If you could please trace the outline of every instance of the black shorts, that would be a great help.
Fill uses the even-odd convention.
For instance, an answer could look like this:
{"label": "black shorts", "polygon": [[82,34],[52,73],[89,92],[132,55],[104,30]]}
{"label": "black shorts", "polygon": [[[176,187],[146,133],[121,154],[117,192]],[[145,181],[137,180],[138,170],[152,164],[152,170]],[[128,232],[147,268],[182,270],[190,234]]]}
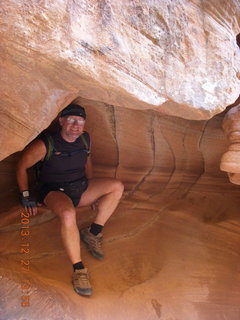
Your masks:
{"label": "black shorts", "polygon": [[88,181],[86,177],[84,177],[79,180],[68,182],[58,183],[42,184],[39,191],[39,202],[43,203],[45,198],[50,191],[60,191],[65,193],[72,201],[75,208],[79,203],[81,196],[86,190],[88,186]]}

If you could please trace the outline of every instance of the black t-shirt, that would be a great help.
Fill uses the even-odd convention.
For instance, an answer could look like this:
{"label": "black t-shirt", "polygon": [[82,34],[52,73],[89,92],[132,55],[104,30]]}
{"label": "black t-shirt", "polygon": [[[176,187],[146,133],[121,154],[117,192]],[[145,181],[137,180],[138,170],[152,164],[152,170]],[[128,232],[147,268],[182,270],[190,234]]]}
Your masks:
{"label": "black t-shirt", "polygon": [[[54,146],[54,150],[49,160],[43,162],[39,177],[40,182],[45,183],[59,183],[75,181],[80,179],[85,176],[85,168],[87,160],[88,155],[88,151],[81,137],[77,138],[76,141],[70,143],[64,140],[59,132],[52,136]],[[88,132],[83,133],[88,146],[90,146],[90,138]],[[41,137],[41,138],[48,149],[47,137]]]}

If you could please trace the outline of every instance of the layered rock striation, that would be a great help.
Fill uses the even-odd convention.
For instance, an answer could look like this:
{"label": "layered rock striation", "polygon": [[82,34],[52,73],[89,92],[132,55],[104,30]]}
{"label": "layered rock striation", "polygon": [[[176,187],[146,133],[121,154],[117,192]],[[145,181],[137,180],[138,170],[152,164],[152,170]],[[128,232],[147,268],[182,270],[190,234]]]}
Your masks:
{"label": "layered rock striation", "polygon": [[239,93],[239,50],[236,43],[236,36],[239,32],[240,11],[238,0],[220,1],[118,1],[103,0],[99,1],[35,1],[19,2],[11,0],[4,0],[0,13],[1,63],[1,139],[3,143],[8,138],[8,144],[1,151],[1,158],[21,149],[44,129],[63,107],[78,96],[95,101],[99,101],[116,106],[142,110],[151,109],[171,115],[197,120],[207,119],[220,112],[228,105],[235,101]]}
{"label": "layered rock striation", "polygon": [[[159,320],[239,320],[240,308],[240,293],[239,252],[240,238],[238,169],[238,126],[239,106],[224,108],[236,100],[240,92],[239,59],[240,55],[236,40],[239,31],[240,9],[238,1],[106,1],[20,1],[4,0],[0,10],[1,85],[0,126],[1,152],[0,173],[0,281],[0,319],[19,320],[30,319],[39,320],[142,319]],[[19,203],[14,170],[21,149],[51,123],[61,109],[72,101],[85,107],[87,114],[86,128],[92,139],[92,154],[96,177],[116,177],[124,182],[125,194],[115,213],[104,228],[104,247],[106,258],[103,262],[96,261],[82,248],[83,259],[90,272],[94,293],[90,299],[81,298],[72,290],[71,281],[72,268],[63,247],[60,234],[60,224],[54,213],[44,207],[29,221],[29,252],[24,251],[22,208]],[[96,213],[89,208],[77,209],[77,222],[79,227],[89,225]],[[30,296],[29,306],[22,306],[22,296]],[[29,260],[29,271],[24,270],[22,260]],[[22,283],[29,283],[27,290]],[[32,175],[33,188],[36,183]]]}
{"label": "layered rock striation", "polygon": [[224,118],[222,126],[229,143],[228,151],[223,154],[220,165],[221,170],[227,172],[229,177],[230,181],[235,184],[240,184],[240,170],[239,166],[240,154],[240,105],[237,103],[240,102],[240,97],[235,106],[228,111]]}
{"label": "layered rock striation", "polygon": [[[40,208],[37,216],[30,219],[30,252],[26,257],[30,262],[29,273],[23,272],[21,264],[22,259],[21,216],[23,211],[17,200],[17,189],[13,190],[11,195],[5,194],[0,216],[1,259],[0,257],[2,318],[14,320],[27,318],[40,319],[62,319],[71,320],[96,318],[121,320],[127,317],[131,319],[177,319],[216,320],[224,316],[231,320],[238,320],[240,296],[239,288],[240,280],[238,271],[240,238],[239,233],[240,224],[239,217],[239,186],[229,183],[227,174],[220,171],[219,166],[222,154],[228,149],[228,141],[221,127],[224,114],[218,115],[209,120],[193,121],[160,114],[154,111],[142,111],[116,107],[98,102],[88,101],[82,98],[75,101],[85,107],[87,112],[87,128],[92,138],[92,155],[95,166],[95,177],[117,177],[123,181],[126,189],[124,197],[119,207],[104,229],[104,247],[106,258],[103,262],[99,262],[90,257],[84,247],[82,247],[83,260],[89,269],[94,292],[91,299],[85,299],[76,295],[71,286],[71,275],[72,269],[61,242],[59,221],[46,207]],[[78,209],[77,219],[79,228],[89,224],[96,214],[90,208]],[[13,165],[18,157],[18,153],[0,163],[0,171],[13,175],[14,170]],[[26,308],[21,307],[22,281],[29,281],[30,306]],[[8,184],[14,188],[13,182]]]}

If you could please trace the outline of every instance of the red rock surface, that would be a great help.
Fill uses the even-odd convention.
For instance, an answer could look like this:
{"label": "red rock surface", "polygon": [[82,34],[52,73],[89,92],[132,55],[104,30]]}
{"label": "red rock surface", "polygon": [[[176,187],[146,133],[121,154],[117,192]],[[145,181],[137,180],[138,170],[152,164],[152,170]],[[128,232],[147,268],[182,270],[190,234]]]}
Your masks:
{"label": "red rock surface", "polygon": [[[93,156],[96,176],[116,176],[124,181],[126,188],[126,194],[116,212],[105,227],[104,248],[107,257],[103,262],[95,261],[82,246],[83,260],[90,271],[94,294],[89,300],[74,293],[71,284],[72,267],[68,261],[61,242],[58,219],[47,208],[41,208],[38,215],[30,220],[30,253],[26,256],[30,261],[30,271],[26,273],[22,270],[21,261],[24,256],[20,251],[23,243],[20,233],[21,228],[20,217],[22,210],[17,202],[16,194],[5,198],[0,214],[1,272],[0,298],[2,307],[0,319],[120,319],[158,319],[201,320],[224,319],[237,320],[240,312],[239,304],[240,300],[239,251],[240,240],[239,231],[240,226],[239,213],[239,187],[229,183],[226,173],[219,171],[220,158],[229,145],[221,128],[223,115],[219,115],[207,121],[195,121],[159,115],[155,112],[130,110],[81,100],[88,113],[87,127],[93,138]],[[26,308],[21,307],[20,300],[22,294],[21,285],[22,280],[30,280],[30,307]],[[90,208],[78,209],[78,222],[80,228],[92,221],[95,214]],[[9,172],[18,155],[8,158]],[[1,172],[7,174],[6,160],[1,162]]]}
{"label": "red rock surface", "polygon": [[229,177],[230,181],[235,184],[240,184],[240,126],[240,105],[238,104],[240,101],[240,95],[233,107],[229,110],[224,118],[222,126],[229,143],[228,151],[223,154],[220,165],[221,170],[227,172]]}
{"label": "red rock surface", "polygon": [[196,120],[207,119],[224,110],[226,106],[234,102],[239,94],[240,55],[235,36],[239,33],[240,9],[239,0],[203,1],[176,0],[156,1],[144,0],[132,1],[88,0],[80,1],[60,0],[56,1],[38,0],[19,1],[11,0],[4,0],[0,10],[1,90],[1,112],[0,123],[2,144],[7,139],[9,143],[0,149],[0,159],[22,148],[43,130],[64,106],[73,99],[80,97],[117,106],[143,110],[152,109],[172,115]]}
{"label": "red rock surface", "polygon": [[[113,320],[159,320],[239,320],[240,314],[240,250],[239,186],[229,183],[227,172],[220,171],[221,156],[229,149],[229,142],[222,129],[225,107],[239,96],[239,53],[235,37],[239,29],[239,1],[154,1],[80,1],[21,1],[5,0],[0,10],[1,68],[1,104],[0,131],[1,147],[0,178],[0,308],[0,320]],[[38,215],[30,220],[29,253],[24,255],[21,250],[25,241],[20,234],[22,209],[19,205],[14,170],[19,153],[10,154],[20,150],[53,120],[59,111],[73,99],[87,109],[87,128],[92,138],[92,154],[95,166],[95,175],[117,177],[125,183],[125,194],[118,208],[104,229],[104,247],[106,258],[103,262],[95,261],[82,246],[83,260],[90,272],[94,292],[91,299],[80,297],[72,290],[71,281],[72,268],[61,243],[58,219],[45,207],[40,208]],[[78,209],[78,226],[82,227],[92,221],[95,213],[89,208]],[[30,295],[30,307],[21,307],[21,296],[25,293]],[[24,259],[30,261],[29,271],[25,273],[20,262]],[[30,288],[26,293],[20,285],[29,280]]]}

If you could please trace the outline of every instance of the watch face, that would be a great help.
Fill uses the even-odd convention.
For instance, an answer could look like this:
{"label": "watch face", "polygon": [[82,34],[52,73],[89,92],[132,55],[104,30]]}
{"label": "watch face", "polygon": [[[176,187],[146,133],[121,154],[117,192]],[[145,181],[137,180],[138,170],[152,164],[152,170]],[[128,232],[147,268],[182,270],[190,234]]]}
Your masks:
{"label": "watch face", "polygon": [[22,192],[23,197],[29,197],[29,191],[27,190]]}

